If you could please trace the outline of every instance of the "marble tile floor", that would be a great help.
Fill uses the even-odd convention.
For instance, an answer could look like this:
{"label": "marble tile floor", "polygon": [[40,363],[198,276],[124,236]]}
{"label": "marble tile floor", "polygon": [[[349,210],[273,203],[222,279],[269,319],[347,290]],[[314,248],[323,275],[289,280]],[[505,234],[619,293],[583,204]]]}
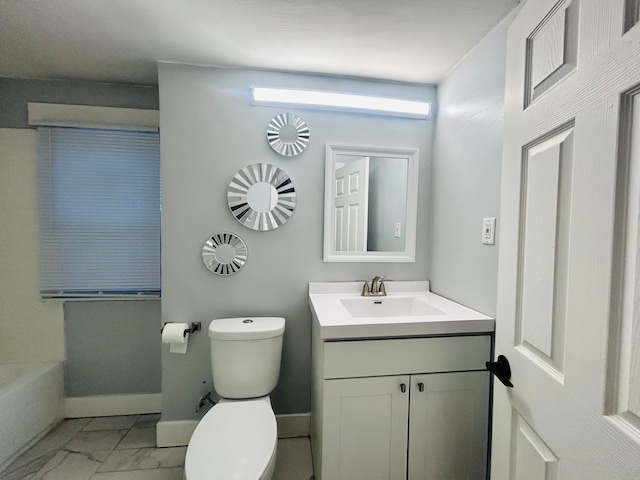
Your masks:
{"label": "marble tile floor", "polygon": [[[182,480],[186,447],[155,448],[156,425],[160,416],[156,414],[91,418],[69,419],[64,421],[18,458],[0,474],[0,480]],[[310,480],[313,476],[309,437],[282,439],[278,440],[278,455],[273,480]]]}

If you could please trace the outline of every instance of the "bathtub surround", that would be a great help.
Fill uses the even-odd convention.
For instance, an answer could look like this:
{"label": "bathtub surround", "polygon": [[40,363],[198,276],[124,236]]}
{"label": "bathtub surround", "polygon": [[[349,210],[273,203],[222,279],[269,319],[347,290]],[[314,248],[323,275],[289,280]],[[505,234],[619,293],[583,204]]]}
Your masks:
{"label": "bathtub surround", "polygon": [[49,362],[47,363],[20,363],[0,365],[0,471],[21,453],[38,439],[63,418],[63,367],[61,362]]}
{"label": "bathtub surround", "polygon": [[[162,322],[201,322],[204,332],[213,318],[264,315],[285,317],[287,322],[280,380],[271,397],[276,414],[306,414],[309,410],[310,372],[310,313],[306,301],[308,280],[354,280],[380,273],[390,278],[423,279],[429,263],[427,243],[429,218],[430,174],[433,122],[429,121],[328,111],[252,106],[250,96],[252,84],[337,91],[420,99],[433,102],[436,87],[397,84],[317,76],[246,70],[209,68],[169,64],[159,64],[159,82],[161,113],[162,248]],[[419,249],[415,264],[349,264],[322,263],[325,146],[327,142],[395,147],[415,147],[420,149],[418,228]],[[239,225],[228,210],[225,193],[230,179],[242,167],[255,162],[268,162],[286,171],[296,186],[298,201],[295,213],[287,224],[272,232],[256,232]],[[162,350],[162,379],[163,411],[159,430],[172,428],[172,422],[195,422],[201,416],[195,412],[196,400],[212,388],[209,355],[209,338],[205,335],[192,335],[187,356],[170,354],[166,345]],[[229,231],[241,236],[247,244],[250,258],[241,272],[228,278],[212,275],[201,262],[202,244],[217,231]],[[310,128],[311,140],[305,152],[293,158],[281,157],[270,148],[266,138],[266,127],[275,114],[289,111],[303,117]]]}

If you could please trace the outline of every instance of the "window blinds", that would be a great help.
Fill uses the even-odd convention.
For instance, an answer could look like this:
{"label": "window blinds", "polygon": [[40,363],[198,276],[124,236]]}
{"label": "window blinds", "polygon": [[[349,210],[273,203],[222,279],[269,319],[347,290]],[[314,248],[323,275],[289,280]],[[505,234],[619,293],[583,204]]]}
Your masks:
{"label": "window blinds", "polygon": [[147,132],[57,127],[39,127],[38,132],[39,179],[41,225],[41,294],[46,297],[100,296],[116,295],[158,295],[160,291],[160,184],[159,133]]}

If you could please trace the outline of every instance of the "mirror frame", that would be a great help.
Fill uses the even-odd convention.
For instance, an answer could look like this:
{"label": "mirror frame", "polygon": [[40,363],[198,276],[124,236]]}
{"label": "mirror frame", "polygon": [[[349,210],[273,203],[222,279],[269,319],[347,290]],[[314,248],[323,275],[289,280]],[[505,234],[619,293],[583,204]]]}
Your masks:
{"label": "mirror frame", "polygon": [[[326,144],[325,174],[324,223],[323,262],[387,262],[410,263],[415,262],[417,223],[419,148],[410,148],[333,144]],[[341,252],[333,250],[332,246],[334,218],[333,200],[335,192],[334,174],[337,155],[348,155],[378,157],[396,157],[408,159],[407,199],[405,226],[405,250],[397,252],[377,252],[373,251],[361,252]]]}

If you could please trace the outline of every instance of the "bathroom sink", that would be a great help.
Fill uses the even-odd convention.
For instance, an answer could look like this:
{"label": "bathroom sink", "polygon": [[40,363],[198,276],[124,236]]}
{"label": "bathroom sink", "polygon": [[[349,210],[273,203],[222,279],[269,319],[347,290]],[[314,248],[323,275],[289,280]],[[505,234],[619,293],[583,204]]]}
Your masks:
{"label": "bathroom sink", "polygon": [[344,298],[340,300],[351,316],[356,318],[367,317],[393,317],[443,315],[443,312],[429,304],[423,302],[414,297],[363,297],[359,298]]}
{"label": "bathroom sink", "polygon": [[313,327],[318,329],[320,338],[324,341],[347,339],[364,339],[486,333],[494,331],[494,320],[486,315],[430,292],[428,281],[395,281],[385,283],[387,296],[362,296],[363,282],[313,282],[309,284],[309,303],[314,320]]}

